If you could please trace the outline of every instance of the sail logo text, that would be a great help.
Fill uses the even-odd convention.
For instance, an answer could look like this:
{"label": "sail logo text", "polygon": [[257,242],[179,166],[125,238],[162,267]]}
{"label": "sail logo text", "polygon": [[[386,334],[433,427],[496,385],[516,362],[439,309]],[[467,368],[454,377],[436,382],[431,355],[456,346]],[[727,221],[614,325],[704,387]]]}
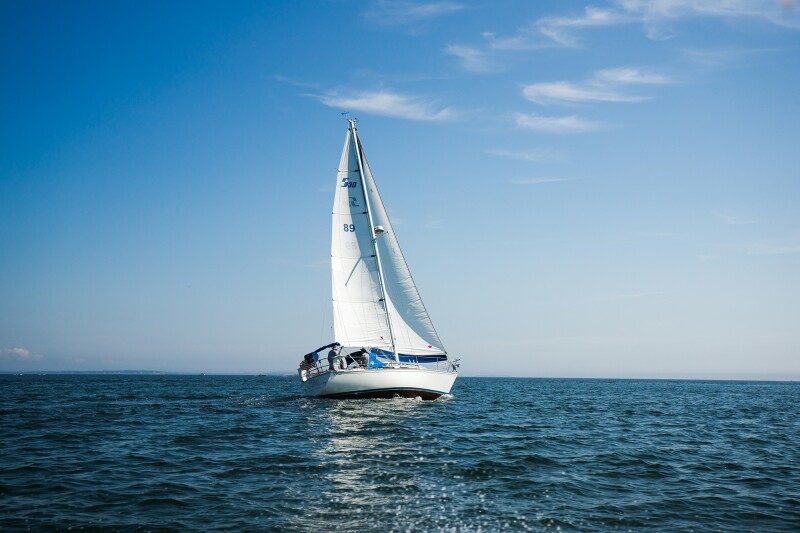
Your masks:
{"label": "sail logo text", "polygon": [[357,182],[354,182],[350,181],[349,177],[346,177],[342,179],[342,183],[341,187],[355,188],[357,186]]}

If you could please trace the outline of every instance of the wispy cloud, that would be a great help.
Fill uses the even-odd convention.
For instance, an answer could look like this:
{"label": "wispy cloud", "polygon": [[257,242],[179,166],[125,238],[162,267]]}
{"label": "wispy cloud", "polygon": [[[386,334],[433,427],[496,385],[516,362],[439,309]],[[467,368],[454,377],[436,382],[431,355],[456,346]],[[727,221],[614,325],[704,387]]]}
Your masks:
{"label": "wispy cloud", "polygon": [[567,134],[582,133],[604,129],[608,127],[605,123],[591,121],[575,116],[562,116],[558,117],[519,113],[516,117],[516,122],[517,126],[524,128],[547,133]]}
{"label": "wispy cloud", "polygon": [[728,225],[748,225],[757,223],[758,221],[754,219],[744,218],[736,216],[729,214],[717,212],[712,212],[713,215],[718,218],[724,223]]}
{"label": "wispy cloud", "polygon": [[480,74],[494,72],[498,70],[496,66],[490,60],[488,53],[478,48],[459,45],[448,45],[445,50],[446,53],[459,58],[461,64],[464,69],[471,72]]}
{"label": "wispy cloud", "polygon": [[561,46],[568,47],[575,47],[579,45],[579,39],[573,34],[574,30],[586,28],[610,26],[631,22],[631,18],[618,10],[605,9],[587,6],[583,14],[576,16],[543,17],[535,22],[534,27],[538,32]]}
{"label": "wispy cloud", "polygon": [[419,97],[403,95],[387,91],[374,91],[372,92],[361,92],[345,95],[334,93],[323,95],[313,95],[325,105],[348,111],[357,111],[379,115],[406,119],[410,120],[433,121],[445,120],[454,117],[453,109],[437,107],[435,103]]}
{"label": "wispy cloud", "polygon": [[442,221],[443,220],[429,216],[423,227],[427,229],[442,229]]}
{"label": "wispy cloud", "polygon": [[320,85],[313,83],[309,83],[296,80],[280,74],[275,74],[272,78],[277,81],[298,87],[307,88],[317,89]]}
{"label": "wispy cloud", "polygon": [[528,178],[516,179],[510,180],[509,184],[518,185],[531,185],[551,183],[569,181],[573,180],[570,178],[541,177],[540,177],[538,178]]}
{"label": "wispy cloud", "polygon": [[684,49],[683,54],[691,61],[704,66],[724,66],[754,57],[759,54],[779,51],[774,48],[758,48],[756,49],[709,49],[705,50],[699,49]]}
{"label": "wispy cloud", "polygon": [[594,77],[595,83],[602,82],[612,84],[650,84],[657,85],[673,83],[673,80],[662,74],[651,72],[642,71],[638,69],[629,67],[606,69],[595,72]]}
{"label": "wispy cloud", "polygon": [[538,104],[547,104],[553,102],[638,102],[648,99],[645,97],[628,95],[605,88],[582,86],[566,81],[557,81],[559,82],[538,83],[523,86],[523,97]]}
{"label": "wispy cloud", "polygon": [[385,25],[405,25],[417,23],[447,15],[461,10],[465,7],[458,3],[446,1],[434,2],[415,2],[387,0],[379,0],[364,12],[364,16],[369,21]]}
{"label": "wispy cloud", "polygon": [[656,0],[617,0],[617,4],[628,13],[639,17],[646,23],[655,23],[663,21],[694,17],[743,18],[763,19],[771,23],[793,28],[800,29],[800,20],[797,12],[794,8],[795,0]]}
{"label": "wispy cloud", "polygon": [[538,147],[531,150],[523,151],[516,151],[501,149],[492,149],[486,150],[487,154],[533,162],[558,159],[563,159],[565,155],[563,151],[556,150],[551,148]]}
{"label": "wispy cloud", "polygon": [[563,47],[574,48],[580,46],[580,40],[574,33],[580,29],[594,27],[610,26],[633,21],[627,16],[618,10],[600,8],[589,6],[580,14],[572,16],[548,16],[538,19],[519,29],[516,34],[509,36],[498,36],[492,32],[486,32],[482,34],[489,48],[493,50],[504,50],[508,51],[537,49],[551,47]]}
{"label": "wispy cloud", "polygon": [[41,355],[33,352],[25,348],[17,347],[11,347],[7,348],[0,348],[0,359],[19,361],[30,361],[43,359]]}
{"label": "wispy cloud", "polygon": [[601,70],[596,72],[588,79],[581,82],[560,81],[552,82],[535,83],[523,86],[522,93],[525,98],[541,105],[553,103],[610,102],[641,102],[649,99],[649,97],[629,94],[624,91],[625,87],[631,85],[657,85],[671,83],[671,79],[664,75],[651,72],[647,72],[634,68],[627,67]]}
{"label": "wispy cloud", "polygon": [[494,32],[485,32],[481,34],[483,36],[489,49],[501,51],[510,51],[529,50],[539,48],[552,47],[549,41],[544,41],[540,38],[534,39],[532,29],[522,29],[517,34],[510,37],[498,37]]}
{"label": "wispy cloud", "polygon": [[682,19],[706,17],[759,19],[789,28],[800,29],[800,13],[795,8],[796,0],[616,0],[613,6],[608,8],[589,6],[581,13],[570,15],[540,17],[518,30],[516,34],[506,37],[487,32],[483,34],[489,48],[497,50],[515,50],[534,49],[549,46],[576,48],[581,46],[581,33],[589,29],[615,26],[634,23],[640,23],[647,37],[654,40],[663,40],[673,37],[674,32],[670,25]]}

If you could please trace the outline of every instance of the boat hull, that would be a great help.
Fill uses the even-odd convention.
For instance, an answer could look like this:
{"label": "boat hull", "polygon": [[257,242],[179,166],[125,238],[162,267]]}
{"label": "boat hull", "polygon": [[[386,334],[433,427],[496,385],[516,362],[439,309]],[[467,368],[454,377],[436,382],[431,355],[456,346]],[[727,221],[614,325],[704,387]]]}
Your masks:
{"label": "boat hull", "polygon": [[337,372],[326,372],[307,379],[304,383],[306,395],[324,398],[370,398],[419,397],[425,400],[433,400],[444,394],[448,394],[457,376],[457,372],[406,368],[384,368],[382,369],[350,369]]}

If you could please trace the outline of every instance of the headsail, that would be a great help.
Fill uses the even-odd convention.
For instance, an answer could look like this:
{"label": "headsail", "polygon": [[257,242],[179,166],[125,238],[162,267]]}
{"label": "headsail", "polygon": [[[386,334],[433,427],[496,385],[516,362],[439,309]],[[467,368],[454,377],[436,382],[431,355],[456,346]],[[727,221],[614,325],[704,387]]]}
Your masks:
{"label": "headsail", "polygon": [[389,311],[391,315],[396,348],[399,353],[414,355],[436,355],[446,353],[425,308],[409,269],[375,183],[372,173],[362,149],[360,149],[366,191],[369,196],[373,225],[384,227],[384,232],[377,240],[382,264]]}
{"label": "headsail", "polygon": [[[335,339],[346,346],[368,346],[410,355],[438,355],[446,353],[431,322],[406,263],[368,165],[353,125],[348,130],[339,168],[333,212],[332,257],[333,302]],[[373,225],[385,229],[377,238],[377,251],[373,243]],[[390,333],[395,333],[393,344]]]}

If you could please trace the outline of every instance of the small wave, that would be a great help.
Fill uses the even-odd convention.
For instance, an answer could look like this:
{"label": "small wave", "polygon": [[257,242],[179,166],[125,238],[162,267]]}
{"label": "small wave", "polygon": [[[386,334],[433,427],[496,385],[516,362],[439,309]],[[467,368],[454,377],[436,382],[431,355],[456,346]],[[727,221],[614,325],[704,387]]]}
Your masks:
{"label": "small wave", "polygon": [[55,377],[6,381],[0,387],[0,414],[4,448],[0,458],[0,512],[12,529],[86,528],[93,529],[340,531],[480,531],[564,529],[583,530],[737,530],[792,531],[800,521],[800,483],[793,460],[800,454],[800,427],[793,416],[800,401],[800,386],[781,384],[759,387],[722,383],[498,379],[460,378],[455,391],[432,402],[403,398],[364,400],[324,400],[305,398],[295,378],[254,379],[242,375],[201,379],[190,377],[161,379]]}

